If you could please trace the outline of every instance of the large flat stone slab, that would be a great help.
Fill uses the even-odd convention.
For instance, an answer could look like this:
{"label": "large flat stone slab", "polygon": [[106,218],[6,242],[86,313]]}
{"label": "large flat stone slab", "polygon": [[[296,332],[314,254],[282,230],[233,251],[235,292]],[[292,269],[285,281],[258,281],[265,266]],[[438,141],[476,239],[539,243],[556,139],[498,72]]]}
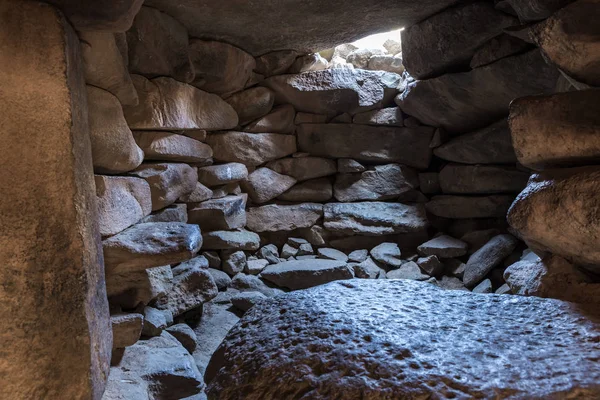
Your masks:
{"label": "large flat stone slab", "polygon": [[288,261],[269,266],[261,272],[260,277],[276,285],[294,290],[304,289],[338,280],[352,279],[354,275],[351,268],[347,266],[346,261],[332,260],[308,259],[302,260]]}
{"label": "large flat stone slab", "polygon": [[289,293],[262,302],[251,309],[229,333],[211,360],[205,375],[208,398],[224,400],[243,398],[249,400],[280,397],[322,399],[333,398],[344,400],[356,399],[425,398],[434,394],[448,398],[488,398],[490,394],[498,398],[528,399],[535,398],[600,397],[600,364],[596,361],[600,355],[597,338],[600,327],[598,311],[586,310],[573,304],[556,300],[442,290],[430,284],[403,280],[354,280],[334,283],[306,290]]}
{"label": "large flat stone slab", "polygon": [[247,227],[254,232],[266,232],[289,231],[302,228],[309,228],[317,223],[323,216],[323,205],[316,203],[304,203],[295,205],[285,205],[271,204],[263,206],[249,208],[247,215]]}

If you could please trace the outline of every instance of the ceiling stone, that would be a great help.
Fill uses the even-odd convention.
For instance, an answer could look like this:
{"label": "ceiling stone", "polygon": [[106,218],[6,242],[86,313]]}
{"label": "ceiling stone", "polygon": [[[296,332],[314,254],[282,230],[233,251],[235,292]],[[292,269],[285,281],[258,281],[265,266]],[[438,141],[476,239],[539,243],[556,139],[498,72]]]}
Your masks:
{"label": "ceiling stone", "polygon": [[298,50],[323,50],[345,42],[350,42],[370,34],[388,31],[411,25],[457,2],[457,0],[253,0],[146,0],[145,5],[157,8],[181,21],[188,29],[191,36],[224,41],[237,46],[257,56],[271,51],[291,49]]}

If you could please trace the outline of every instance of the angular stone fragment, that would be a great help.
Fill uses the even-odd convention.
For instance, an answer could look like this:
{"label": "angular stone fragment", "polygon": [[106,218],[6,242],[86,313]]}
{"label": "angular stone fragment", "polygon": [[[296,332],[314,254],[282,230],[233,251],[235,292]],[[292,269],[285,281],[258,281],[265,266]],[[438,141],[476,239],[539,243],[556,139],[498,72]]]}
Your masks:
{"label": "angular stone fragment", "polygon": [[337,167],[339,173],[345,173],[362,172],[366,170],[366,168],[356,160],[344,158],[337,159]]}
{"label": "angular stone fragment", "polygon": [[257,251],[260,245],[260,238],[256,233],[243,230],[237,230],[233,231],[220,231],[208,232],[203,235],[203,242],[204,240],[203,248],[210,250],[220,250],[237,249],[251,251]]}
{"label": "angular stone fragment", "polygon": [[553,92],[559,75],[557,69],[547,64],[537,49],[522,54],[505,58],[489,65],[467,72],[448,74],[432,79],[413,82],[396,98],[396,102],[404,113],[414,116],[427,125],[441,127],[452,133],[461,133],[484,127],[507,114],[508,106],[513,99],[529,95]]}
{"label": "angular stone fragment", "polygon": [[522,52],[530,47],[530,44],[518,38],[506,34],[502,34],[484,44],[482,47],[477,50],[470,62],[470,67],[473,69],[490,64],[503,58]]}
{"label": "angular stone fragment", "polygon": [[350,158],[360,161],[387,162],[396,162],[423,169],[428,168],[431,157],[431,151],[429,145],[435,129],[429,127],[407,128],[378,127],[342,124],[303,124],[298,127],[297,133],[299,150],[307,152],[314,156],[319,156],[333,158]]}
{"label": "angular stone fragment", "polygon": [[212,149],[207,145],[194,139],[181,135],[168,132],[152,131],[135,131],[134,138],[139,147],[144,151],[144,160],[152,160],[195,163],[193,162],[204,162],[212,157]]}
{"label": "angular stone fragment", "polygon": [[254,306],[259,302],[267,298],[268,297],[259,292],[242,292],[232,297],[232,304],[237,308],[243,311],[247,311]]}
{"label": "angular stone fragment", "polygon": [[260,277],[279,286],[288,288],[292,290],[304,289],[338,280],[350,279],[354,276],[351,270],[344,261],[332,260],[306,260],[288,261],[274,265],[269,266],[261,272]]}
{"label": "angular stone fragment", "polygon": [[485,194],[508,193],[518,193],[525,187],[529,178],[530,174],[512,167],[490,166],[480,165],[468,166],[456,164],[448,164],[439,172],[439,182],[443,193],[452,194]]}
{"label": "angular stone fragment", "polygon": [[296,114],[293,106],[289,105],[284,105],[274,108],[273,111],[261,118],[251,123],[243,128],[244,132],[259,133],[266,133],[264,132],[272,133],[293,134],[295,130],[294,121]]}
{"label": "angular stone fragment", "polygon": [[268,114],[271,110],[273,106],[275,98],[273,92],[267,88],[263,87],[254,87],[241,92],[237,93],[226,99],[226,102],[235,110],[239,117],[239,124],[244,125]]}
{"label": "angular stone fragment", "polygon": [[243,191],[247,193],[252,201],[257,204],[265,203],[277,197],[285,192],[293,186],[297,181],[292,177],[280,174],[268,168],[259,168],[248,176],[247,180],[243,181],[241,184]]}
{"label": "angular stone fragment", "polygon": [[297,184],[278,197],[279,200],[294,202],[325,202],[330,200],[333,196],[333,186],[329,178],[321,178],[305,181]]}
{"label": "angular stone fragment", "polygon": [[379,110],[368,111],[363,113],[356,114],[353,119],[353,123],[357,124],[389,126],[393,126],[400,127],[404,126],[402,111],[397,107],[390,107]]}
{"label": "angular stone fragment", "polygon": [[113,95],[105,90],[87,85],[87,92],[88,112],[91,146],[92,144],[92,158],[95,171],[99,173],[117,174],[129,171],[139,166],[143,160],[144,154],[135,142],[131,132],[123,115],[122,107],[118,99]]}
{"label": "angular stone fragment", "polygon": [[449,258],[460,257],[467,254],[468,245],[464,242],[447,235],[441,235],[424,243],[418,247],[419,253],[425,256],[436,256],[442,258]]}
{"label": "angular stone fragment", "polygon": [[474,288],[472,289],[473,293],[478,293],[483,294],[492,293],[493,290],[491,281],[488,279],[486,279],[480,283]]}
{"label": "angular stone fragment", "polygon": [[151,307],[145,307],[143,310],[143,314],[144,318],[143,323],[142,334],[146,337],[151,337],[160,336],[162,332],[167,326],[167,320],[164,312],[155,308]]}
{"label": "angular stone fragment", "polygon": [[228,132],[215,133],[208,135],[206,143],[212,147],[215,160],[223,162],[239,162],[249,166],[257,166],[272,160],[285,157],[296,152],[296,138],[291,135],[268,133],[251,133],[230,131]]}
{"label": "angular stone fragment", "polygon": [[513,252],[518,242],[516,238],[507,234],[503,234],[493,238],[485,245],[471,256],[467,262],[463,278],[464,285],[468,287],[473,287],[486,277],[487,274]]}
{"label": "angular stone fragment", "polygon": [[600,31],[597,22],[599,4],[597,0],[578,0],[559,10],[547,19],[533,27],[530,34],[531,37],[551,62],[571,77],[582,83],[593,86],[600,86]]}
{"label": "angular stone fragment", "polygon": [[247,218],[247,228],[254,232],[266,232],[289,231],[301,228],[309,228],[317,223],[323,216],[323,205],[315,203],[304,203],[297,205],[282,205],[272,204],[259,207],[252,207],[248,209]]}
{"label": "angular stone fragment", "polygon": [[196,335],[190,326],[184,323],[180,323],[166,328],[166,331],[179,341],[182,345],[188,352],[193,353],[196,347],[196,343],[197,339]]}
{"label": "angular stone fragment", "polygon": [[423,232],[429,227],[423,205],[408,205],[397,203],[368,202],[360,203],[329,203],[324,206],[324,227],[331,232],[348,235],[359,234],[369,236],[377,236],[390,234]]}
{"label": "angular stone fragment", "polygon": [[142,7],[140,11],[136,16],[132,27],[127,33],[127,41],[129,52],[129,70],[134,74],[144,75],[149,78],[162,77],[170,77],[180,82],[190,83],[194,78],[194,68],[190,60],[188,49],[188,33],[185,27],[178,21],[169,15],[149,7]]}
{"label": "angular stone fragment", "polygon": [[270,162],[265,166],[281,174],[290,176],[299,181],[303,181],[311,179],[318,178],[335,174],[336,170],[336,164],[334,160],[318,157],[310,157],[293,158],[284,158]]}
{"label": "angular stone fragment", "polygon": [[107,274],[106,280],[107,294],[111,305],[118,305],[125,309],[134,309],[140,304],[146,305],[156,299],[166,296],[171,287],[173,277],[171,267],[167,264],[166,266],[154,267],[139,271],[132,271],[114,272]]}
{"label": "angular stone fragment", "polygon": [[596,163],[600,158],[600,115],[589,110],[600,108],[600,90],[594,90],[575,91],[543,96],[528,97],[517,99],[511,103],[509,120],[513,141],[518,159],[521,164],[532,169],[539,170],[555,167],[565,167]]}
{"label": "angular stone fragment", "polygon": [[365,249],[360,249],[362,250],[357,250],[353,251],[348,255],[349,261],[354,262],[360,263],[364,261],[368,258],[369,252],[369,251]]}
{"label": "angular stone fragment", "polygon": [[401,251],[396,243],[389,243],[385,242],[371,249],[370,253],[374,260],[384,264],[390,268],[397,268],[401,267],[404,262],[401,258]]}
{"label": "angular stone fragment", "polygon": [[488,41],[502,33],[502,29],[518,24],[516,18],[496,10],[494,4],[484,1],[462,4],[449,8],[401,32],[404,65],[409,73],[417,79],[424,79],[439,75],[453,68],[467,65],[479,47]]}
{"label": "angular stone fragment", "polygon": [[98,205],[98,224],[101,236],[110,236],[120,232],[141,220],[141,219],[150,214],[152,206],[150,196],[150,186],[142,179],[130,177],[113,177],[97,175],[95,177],[96,197]]}
{"label": "angular stone fragment", "polygon": [[209,41],[198,39],[191,39],[188,51],[195,70],[195,79],[192,84],[207,92],[214,93],[225,96],[243,90],[246,84],[252,78],[252,71],[256,65],[254,57],[242,50],[236,47],[226,43],[217,41]]}
{"label": "angular stone fragment", "polygon": [[125,117],[131,129],[142,130],[191,130],[202,129],[210,131],[215,130],[230,129],[238,125],[238,116],[231,106],[224,101],[217,95],[208,93],[186,84],[167,77],[160,77],[149,80],[139,75],[133,75],[132,79],[139,96],[139,105],[124,107]]}
{"label": "angular stone fragment", "polygon": [[223,164],[204,167],[198,169],[198,180],[203,184],[210,187],[217,186],[240,181],[246,179],[248,176],[248,169],[244,164],[238,163],[226,163],[228,164]]}
{"label": "angular stone fragment", "polygon": [[269,287],[263,280],[256,276],[239,273],[234,277],[232,281],[231,288],[243,292],[259,292],[269,297],[271,297],[283,293],[281,289]]}
{"label": "angular stone fragment", "polygon": [[224,197],[228,195],[239,195],[243,193],[238,182],[228,183],[228,184],[215,187],[212,190],[213,193],[212,198],[215,199],[219,199]]}
{"label": "angular stone fragment", "polygon": [[187,206],[184,204],[175,204],[156,212],[155,212],[141,220],[142,223],[157,222],[181,222],[186,223],[188,218],[187,217]]}
{"label": "angular stone fragment", "polygon": [[399,268],[386,273],[388,279],[398,279],[409,280],[424,281],[429,279],[431,276],[424,274],[416,263],[411,261],[404,264]]}
{"label": "angular stone fragment", "polygon": [[138,271],[150,268],[184,261],[194,256],[199,250],[202,244],[202,237],[198,226],[180,223],[145,223],[136,225],[110,238],[103,241],[105,266],[107,274],[112,273],[122,273],[126,271]]}
{"label": "angular stone fragment", "polygon": [[[247,274],[256,275],[260,274],[269,264],[268,260],[261,259],[257,259],[255,260],[248,260],[245,271]],[[285,250],[285,245],[284,248]]]}
{"label": "angular stone fragment", "polygon": [[120,313],[111,315],[110,319],[112,328],[112,336],[113,340],[112,347],[114,349],[127,347],[133,345],[139,340],[144,319],[142,314],[132,313]]}
{"label": "angular stone fragment", "polygon": [[558,255],[595,273],[600,273],[600,248],[597,241],[600,236],[600,226],[598,220],[600,180],[600,167],[585,167],[550,171],[532,176],[527,187],[517,198],[508,212],[508,222],[525,242],[541,256],[546,252]]}
{"label": "angular stone fragment", "polygon": [[130,174],[143,179],[150,185],[152,204],[152,210],[155,211],[170,205],[176,201],[182,196],[192,193],[195,189],[197,181],[197,170],[186,164],[178,163],[160,163],[156,164],[143,164]]}
{"label": "angular stone fragment", "polygon": [[433,196],[430,201],[426,204],[427,211],[437,216],[452,219],[481,218],[504,218],[507,212],[514,199],[514,196],[504,195],[480,196],[463,196],[441,195],[439,196]]}
{"label": "angular stone fragment", "polygon": [[243,272],[245,268],[247,263],[247,259],[245,254],[242,250],[238,251],[230,250],[232,251],[222,251],[222,270],[230,276],[234,276],[238,273]]}
{"label": "angular stone fragment", "polygon": [[347,262],[348,260],[348,256],[344,253],[336,249],[330,248],[321,248],[317,250],[317,253],[320,258],[340,261]]}
{"label": "angular stone fragment", "polygon": [[445,160],[466,164],[498,164],[515,163],[517,160],[511,139],[511,133],[505,118],[485,128],[452,138],[451,140],[434,149],[434,155]]}
{"label": "angular stone fragment", "polygon": [[203,231],[230,230],[244,227],[246,224],[246,213],[245,209],[247,200],[247,195],[243,194],[238,196],[228,196],[218,199],[214,199],[198,203],[188,205],[188,222],[199,225]]}
{"label": "angular stone fragment", "polygon": [[126,54],[122,54],[117,38],[121,39],[121,35],[110,32],[80,32],[80,38],[82,42],[82,54],[84,61],[86,84],[105,90],[117,97],[122,105],[134,105],[138,104],[138,98],[137,93],[130,76],[126,64]]}
{"label": "angular stone fragment", "polygon": [[419,185],[417,173],[413,169],[397,164],[388,164],[375,167],[359,174],[337,174],[334,188],[334,195],[337,200],[341,202],[347,202],[369,200],[386,200],[396,198],[403,193],[411,190]]}
{"label": "angular stone fragment", "polygon": [[400,81],[400,75],[386,72],[346,69],[329,69],[329,70],[305,72],[300,74],[275,76],[265,80],[261,83],[275,92],[277,104],[292,104],[297,111],[333,116],[344,112],[355,113],[385,106],[396,95],[396,88]]}
{"label": "angular stone fragment", "polygon": [[[209,268],[208,271],[212,276],[219,291],[224,291],[228,288],[232,281],[228,274],[221,270],[212,268]],[[219,267],[220,269],[220,265],[219,263]]]}
{"label": "angular stone fragment", "polygon": [[386,271],[381,268],[370,258],[366,256],[365,260],[357,264],[349,264],[349,266],[353,268],[354,272],[356,278],[367,279],[371,279],[386,278]]}
{"label": "angular stone fragment", "polygon": [[418,258],[416,262],[419,267],[429,276],[438,276],[442,274],[444,270],[444,264],[439,260],[437,256],[432,255],[432,256]]}

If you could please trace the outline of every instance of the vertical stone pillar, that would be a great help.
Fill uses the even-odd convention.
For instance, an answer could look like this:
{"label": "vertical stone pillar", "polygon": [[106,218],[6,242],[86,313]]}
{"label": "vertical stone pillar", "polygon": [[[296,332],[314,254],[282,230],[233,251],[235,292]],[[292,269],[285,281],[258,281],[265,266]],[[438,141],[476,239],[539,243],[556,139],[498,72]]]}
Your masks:
{"label": "vertical stone pillar", "polygon": [[107,379],[112,338],[105,289],[102,255],[97,228],[90,144],[88,136],[86,95],[77,36],[60,12],[48,4],[21,0],[0,0],[0,317],[0,399],[100,399]]}

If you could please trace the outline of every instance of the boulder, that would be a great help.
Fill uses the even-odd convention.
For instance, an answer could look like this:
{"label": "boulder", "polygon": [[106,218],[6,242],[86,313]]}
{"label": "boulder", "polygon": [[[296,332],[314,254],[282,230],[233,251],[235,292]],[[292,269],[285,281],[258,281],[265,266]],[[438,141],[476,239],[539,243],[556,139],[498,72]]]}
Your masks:
{"label": "boulder", "polygon": [[134,18],[142,6],[144,0],[102,0],[91,3],[83,3],[77,0],[49,0],[47,3],[54,5],[62,11],[78,32],[99,32],[103,31],[108,32],[125,32],[131,28]]}
{"label": "boulder", "polygon": [[238,116],[231,106],[221,99],[218,95],[207,93],[192,86],[167,77],[160,77],[149,80],[139,75],[133,75],[132,79],[139,97],[139,105],[124,107],[125,117],[131,129],[142,130],[194,130],[201,129],[210,131],[234,128],[238,123]]}
{"label": "boulder", "polygon": [[284,74],[293,64],[299,55],[297,51],[293,50],[282,50],[278,51],[271,51],[256,58],[256,67],[255,71],[260,74],[267,77]]}
{"label": "boulder", "polygon": [[377,265],[371,258],[367,256],[367,258],[361,262],[353,264],[349,264],[349,267],[353,268],[354,274],[356,278],[365,279],[381,279],[386,278],[386,271]]}
{"label": "boulder", "polygon": [[423,281],[427,280],[431,277],[423,273],[417,263],[412,261],[405,263],[397,269],[390,271],[386,273],[388,279],[397,279],[410,280]]}
{"label": "boulder", "polygon": [[213,250],[222,250],[237,249],[249,251],[257,251],[260,245],[260,237],[256,233],[243,230],[236,230],[232,231],[218,231],[208,232],[203,235],[204,249]]}
{"label": "boulder", "polygon": [[279,252],[277,246],[273,244],[268,244],[268,245],[261,247],[255,255],[261,259],[265,259],[271,264],[276,264],[280,262],[279,256]]}
{"label": "boulder", "polygon": [[235,276],[236,274],[244,271],[246,267],[247,263],[247,259],[245,253],[240,250],[238,251],[232,250],[221,251],[222,257],[222,262],[221,269],[230,276]]}
{"label": "boulder", "polygon": [[131,73],[145,76],[149,78],[162,77],[171,77],[178,81],[188,83],[194,80],[194,67],[191,62],[188,50],[189,43],[187,30],[181,23],[171,16],[154,8],[142,7],[134,20],[132,27],[127,32],[127,40],[129,59],[129,69]]}
{"label": "boulder", "polygon": [[444,271],[444,264],[440,261],[438,257],[434,255],[430,255],[432,256],[418,258],[416,262],[417,264],[427,275],[436,277],[441,275]]}
{"label": "boulder", "polygon": [[261,83],[275,92],[275,99],[278,104],[292,104],[296,110],[309,113],[322,114],[332,117],[338,114],[346,112],[353,114],[363,111],[383,107],[391,101],[396,93],[396,88],[400,82],[400,76],[389,72],[348,69],[330,69],[326,70],[305,72],[300,74],[283,75],[270,77]]}
{"label": "boulder", "polygon": [[439,172],[439,182],[443,193],[454,194],[485,194],[508,193],[518,193],[525,187],[529,178],[530,174],[516,168],[505,166],[475,165],[469,166],[457,164],[448,164]]}
{"label": "boulder", "polygon": [[[190,194],[182,195],[178,200],[179,202],[188,203],[197,203],[205,201],[213,198],[214,194],[213,190],[210,189],[199,182],[196,182],[196,186],[193,192],[189,193]],[[186,223],[187,221],[187,206],[185,206],[186,214]]]}
{"label": "boulder", "polygon": [[197,345],[196,343],[197,339],[196,335],[193,330],[190,326],[184,323],[180,323],[166,328],[166,331],[179,341],[182,345],[190,354],[193,353]]}
{"label": "boulder", "polygon": [[[254,307],[227,336],[209,364],[205,377],[209,398],[238,399],[278,398],[283,391],[297,397],[309,393],[312,398],[326,398],[337,392],[342,400],[361,398],[382,399],[392,393],[398,398],[430,396],[433,386],[437,392],[454,392],[460,385],[460,396],[475,397],[491,393],[507,398],[516,394],[529,398],[550,398],[556,395],[595,397],[600,394],[596,378],[600,373],[600,367],[595,360],[598,355],[594,340],[598,328],[597,311],[587,311],[562,301],[521,297],[509,298],[496,295],[478,295],[456,291],[444,291],[432,285],[402,280],[356,280],[349,282],[339,282],[279,296]],[[488,358],[473,357],[473,354],[488,354],[492,357],[510,357],[512,363],[490,370]],[[468,325],[454,323],[466,315],[473,321]],[[453,326],[443,334],[439,336],[440,326]],[[372,352],[382,348],[389,349],[374,357]],[[548,332],[547,324],[561,320]],[[469,351],[456,343],[467,343]],[[353,371],[351,378],[344,374]],[[314,373],[317,365],[320,373]]]}
{"label": "boulder", "polygon": [[142,335],[147,338],[151,337],[160,336],[163,331],[168,325],[166,317],[164,312],[155,308],[151,307],[144,307],[143,312],[143,322]]}
{"label": "boulder", "polygon": [[434,155],[445,160],[466,164],[514,164],[517,160],[511,139],[511,133],[506,120],[502,119],[485,128],[455,137],[437,147],[433,150]]}
{"label": "boulder", "polygon": [[231,286],[232,289],[237,290],[241,292],[259,292],[269,297],[275,296],[279,294],[283,293],[283,290],[277,288],[273,288],[269,286],[262,280],[258,277],[253,275],[248,275],[240,273],[233,278]]}
{"label": "boulder", "polygon": [[384,50],[380,48],[359,48],[347,54],[346,61],[354,66],[354,68],[361,69],[365,70],[368,69],[368,64],[371,57],[375,55],[384,55]]}
{"label": "boulder", "polygon": [[242,181],[248,177],[248,169],[244,164],[238,163],[225,163],[227,164],[222,164],[204,167],[198,169],[198,180],[205,185],[211,187]]}
{"label": "boulder", "polygon": [[159,210],[170,205],[176,201],[182,196],[188,195],[195,190],[197,181],[197,170],[186,164],[180,163],[159,163],[155,164],[143,164],[135,170],[131,172],[131,175],[144,179],[150,186],[153,211]]}
{"label": "boulder", "polygon": [[557,69],[547,64],[537,49],[516,56],[508,57],[483,67],[467,72],[447,74],[437,78],[409,83],[406,89],[396,98],[396,102],[403,112],[417,118],[424,124],[443,128],[452,133],[463,133],[483,127],[507,114],[510,102],[516,98],[534,94],[553,92],[559,73]]}
{"label": "boulder", "polygon": [[496,10],[493,3],[483,1],[459,4],[405,29],[401,32],[402,40],[402,52],[405,68],[415,79],[426,79],[441,75],[447,71],[468,65],[476,51],[487,42],[502,33],[503,29],[518,24],[517,19],[509,15]]}
{"label": "boulder", "polygon": [[543,20],[551,16],[556,11],[575,0],[506,0],[507,2],[517,15],[522,22],[526,22]]}
{"label": "boulder", "polygon": [[266,115],[272,110],[275,98],[274,93],[266,87],[254,87],[234,94],[225,100],[234,109],[239,117],[239,124],[244,125]]}
{"label": "boulder", "polygon": [[266,166],[270,169],[284,175],[287,175],[294,178],[298,181],[303,181],[311,179],[318,178],[335,174],[336,170],[336,162],[333,160],[325,158],[307,156],[309,157],[293,158],[284,158],[269,162]]}
{"label": "boulder", "polygon": [[260,204],[265,203],[279,196],[295,185],[297,181],[292,177],[280,174],[268,168],[259,168],[250,174],[247,179],[241,183],[241,187],[249,196],[253,203]]}
{"label": "boulder", "polygon": [[219,94],[225,97],[233,93],[243,90],[252,76],[252,72],[256,65],[254,57],[239,48],[223,42],[197,39],[191,39],[189,45],[188,51],[195,71],[195,79],[191,84],[207,92]]}
{"label": "boulder", "polygon": [[323,205],[316,203],[305,203],[296,205],[283,205],[273,204],[257,207],[249,207],[247,215],[247,228],[254,232],[266,232],[289,231],[301,228],[309,228],[317,223],[323,216]]}
{"label": "boulder", "polygon": [[181,222],[186,223],[188,218],[187,215],[187,206],[184,204],[174,204],[163,209],[153,213],[146,217],[141,220],[142,223],[157,222]]}
{"label": "boulder", "polygon": [[246,132],[257,133],[263,133],[267,132],[270,133],[293,134],[295,131],[294,121],[296,114],[295,109],[290,104],[275,107],[269,114],[254,121],[242,129]]}
{"label": "boulder", "polygon": [[424,243],[418,247],[419,253],[424,256],[436,256],[442,258],[449,258],[460,257],[467,254],[468,246],[465,242],[447,235],[440,235]]}
{"label": "boulder", "polygon": [[529,43],[518,38],[506,34],[502,34],[487,42],[476,51],[471,60],[470,65],[472,69],[487,65],[506,57],[511,56],[524,51],[531,47]]}
{"label": "boulder", "polygon": [[518,242],[516,238],[507,234],[503,234],[494,237],[480,249],[470,256],[465,268],[463,279],[465,287],[473,287],[483,280],[491,270],[497,266],[514,251]]}
{"label": "boulder", "polygon": [[329,178],[319,178],[298,183],[284,193],[278,196],[278,200],[294,202],[328,202],[333,196],[333,186]]}
{"label": "boulder", "polygon": [[600,226],[597,222],[597,213],[600,208],[600,200],[597,195],[600,186],[600,167],[585,167],[580,168],[557,170],[533,175],[527,187],[515,200],[508,213],[508,222],[519,235],[539,256],[547,252],[560,256],[595,273],[600,273],[600,249],[597,244],[600,236]]}
{"label": "boulder", "polygon": [[405,69],[403,63],[402,54],[396,55],[374,55],[369,58],[368,63],[366,69],[376,71],[384,71],[398,74],[402,74]]}
{"label": "boulder", "polygon": [[324,228],[334,233],[346,235],[356,235],[377,236],[402,233],[416,233],[425,232],[428,226],[425,210],[422,205],[408,205],[397,203],[368,202],[360,203],[329,203],[324,206]]}
{"label": "boulder", "polygon": [[[209,268],[208,271],[212,276],[219,291],[224,291],[228,288],[232,281],[228,274],[223,271],[219,269]],[[219,262],[219,268],[221,268],[221,264]]]}
{"label": "boulder", "polygon": [[369,251],[365,249],[360,249],[362,250],[356,250],[351,252],[348,256],[350,262],[362,263],[363,262],[367,259],[369,255]]}
{"label": "boulder", "polygon": [[115,174],[122,173],[135,169],[143,162],[144,154],[135,142],[131,132],[124,117],[122,107],[117,97],[102,89],[87,85],[88,115],[94,170],[99,173]]}
{"label": "boulder", "polygon": [[596,113],[588,111],[600,107],[600,89],[559,93],[547,96],[534,96],[517,99],[511,103],[509,119],[512,137],[518,159],[521,164],[529,168],[540,170],[555,167],[565,167],[597,163],[600,158],[600,116]]}
{"label": "boulder", "polygon": [[375,166],[365,172],[352,174],[337,174],[334,188],[334,195],[337,200],[341,202],[348,202],[368,200],[387,200],[397,198],[403,193],[411,190],[419,185],[418,175],[413,169],[397,164],[389,164],[387,165]]}
{"label": "boulder", "polygon": [[197,162],[204,162],[212,157],[212,149],[207,145],[194,139],[181,135],[168,132],[152,131],[135,131],[134,138],[139,147],[144,151],[144,160],[150,160],[184,162],[192,163]]}
{"label": "boulder", "polygon": [[315,259],[311,260],[300,260],[288,261],[269,266],[261,272],[260,277],[281,287],[285,287],[294,290],[304,289],[338,280],[350,279],[354,277],[353,271],[346,265],[346,262],[337,260],[324,260]]}
{"label": "boulder", "polygon": [[244,312],[248,311],[248,310],[254,306],[259,302],[267,298],[268,297],[259,292],[244,292],[234,295],[231,300],[234,307],[239,309]]}
{"label": "boulder", "polygon": [[299,150],[309,153],[314,156],[319,156],[333,158],[350,158],[359,161],[382,162],[396,162],[413,167],[425,169],[429,166],[432,152],[429,145],[434,132],[434,128],[426,127],[412,128],[378,127],[358,125],[338,124],[303,124],[298,127],[297,132]]}
{"label": "boulder", "polygon": [[557,11],[546,20],[532,27],[530,36],[541,49],[551,63],[571,77],[582,83],[593,86],[600,86],[600,30],[596,23],[598,15],[598,0],[578,0]]}
{"label": "boulder", "polygon": [[122,105],[136,105],[139,101],[136,90],[129,74],[126,63],[128,58],[127,53],[127,42],[122,38],[126,35],[100,31],[98,32],[80,32],[81,46],[85,72],[85,79],[87,84],[107,91],[117,97]]}
{"label": "boulder", "polygon": [[140,304],[146,305],[156,299],[166,296],[171,287],[173,277],[171,267],[167,265],[135,271],[112,272],[106,275],[106,280],[107,294],[111,304],[120,306],[125,309],[134,309]]}
{"label": "boulder", "polygon": [[162,310],[168,310],[176,317],[186,312],[196,308],[216,297],[218,293],[218,289],[212,276],[208,271],[208,264],[203,257],[199,257],[205,260],[192,259],[173,268],[173,284],[166,298],[157,303],[156,307]]}
{"label": "boulder", "polygon": [[227,132],[213,133],[208,136],[206,143],[212,147],[215,160],[222,162],[238,162],[252,167],[260,165],[266,162],[291,155],[297,151],[295,136],[291,135],[268,133],[252,133],[229,131]]}
{"label": "boulder", "polygon": [[433,196],[426,206],[427,211],[434,215],[445,218],[456,219],[479,218],[504,218],[514,199],[514,195],[468,196],[438,195],[440,196]]}
{"label": "boulder", "polygon": [[307,55],[298,57],[292,65],[287,72],[292,74],[313,71],[326,70],[329,66],[329,62],[318,53],[313,53]]}
{"label": "boulder", "polygon": [[231,230],[244,227],[246,224],[246,210],[247,194],[227,196],[219,199],[213,199],[198,203],[192,203],[188,205],[188,222],[199,225],[204,232],[223,230]]}
{"label": "boulder", "polygon": [[198,226],[180,223],[143,223],[134,226],[102,242],[104,254],[106,273],[122,273],[128,271],[139,271],[149,268],[172,264],[190,259],[198,252],[202,244],[202,237]]}
{"label": "boulder", "polygon": [[402,111],[397,107],[389,107],[379,110],[374,110],[356,114],[353,118],[353,123],[356,124],[372,125],[377,126],[387,126],[404,127],[404,121]]}
{"label": "boulder", "polygon": [[401,267],[404,262],[401,258],[401,251],[399,247],[396,243],[391,243],[385,242],[371,249],[370,254],[374,260],[379,262],[383,264],[389,268],[397,268]]}
{"label": "boulder", "polygon": [[144,318],[142,314],[132,313],[119,313],[117,314],[111,315],[110,319],[112,328],[112,337],[113,341],[112,345],[113,349],[124,348],[133,345],[139,340],[141,333]]}

